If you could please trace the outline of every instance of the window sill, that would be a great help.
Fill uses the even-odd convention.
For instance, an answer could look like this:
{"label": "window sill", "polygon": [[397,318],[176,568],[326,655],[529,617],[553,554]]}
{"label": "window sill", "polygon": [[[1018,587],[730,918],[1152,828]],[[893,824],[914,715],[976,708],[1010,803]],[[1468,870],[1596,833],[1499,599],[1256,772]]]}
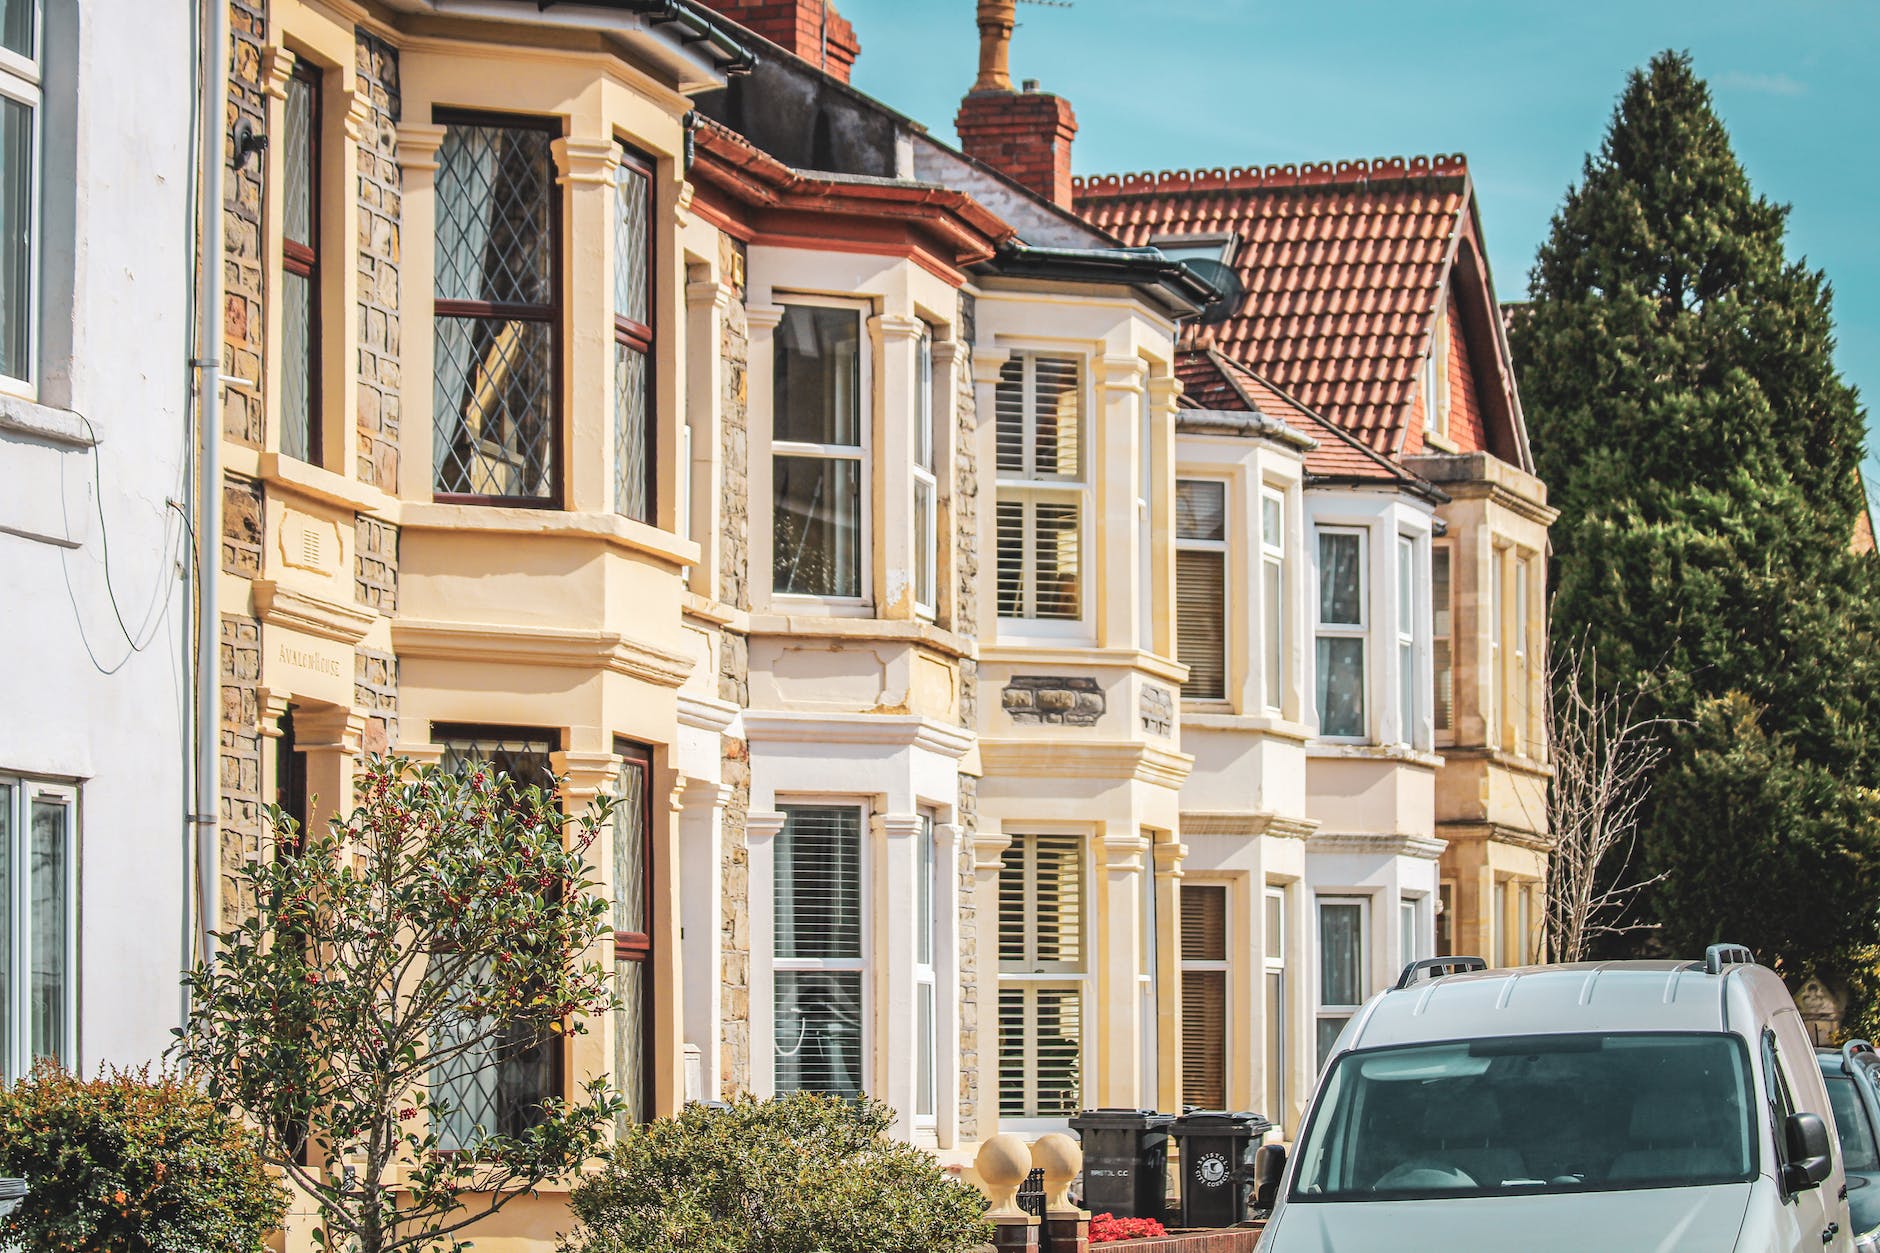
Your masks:
{"label": "window sill", "polygon": [[0,392],[0,430],[19,434],[44,442],[77,449],[89,449],[102,442],[87,419],[73,411],[47,406],[21,396]]}
{"label": "window sill", "polygon": [[1220,702],[1183,702],[1182,725],[1187,728],[1263,734],[1302,743],[1312,738],[1311,730],[1305,724],[1288,720],[1276,713],[1244,714],[1233,711]]}
{"label": "window sill", "polygon": [[350,479],[319,466],[287,456],[277,451],[259,453],[255,465],[256,477],[265,482],[283,487],[326,504],[342,507],[354,511],[387,515],[396,510],[396,502],[374,487],[354,479]]}
{"label": "window sill", "polygon": [[1317,759],[1368,760],[1404,764],[1434,769],[1444,764],[1444,760],[1440,755],[1401,744],[1381,745],[1366,742],[1321,738],[1310,741],[1307,746],[1307,757]]}
{"label": "window sill", "polygon": [[599,540],[612,546],[633,551],[675,567],[686,567],[699,562],[698,544],[616,514],[580,513],[508,506],[405,502],[398,518],[405,530],[518,535]]}
{"label": "window sill", "polygon": [[750,636],[786,636],[851,640],[906,641],[931,647],[954,657],[971,658],[977,654],[971,641],[955,633],[921,620],[821,616],[813,613],[753,613],[747,619]]}

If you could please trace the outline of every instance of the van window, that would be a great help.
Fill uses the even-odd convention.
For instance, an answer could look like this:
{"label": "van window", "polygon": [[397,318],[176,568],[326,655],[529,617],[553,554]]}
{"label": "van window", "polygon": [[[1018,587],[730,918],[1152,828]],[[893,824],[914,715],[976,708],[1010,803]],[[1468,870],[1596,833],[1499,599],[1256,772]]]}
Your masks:
{"label": "van window", "polygon": [[1796,1111],[1792,1090],[1778,1055],[1775,1033],[1765,1028],[1762,1037],[1762,1056],[1765,1092],[1779,1179],[1782,1175],[1781,1168],[1789,1164],[1784,1130],[1788,1117]]}
{"label": "van window", "polygon": [[1707,1033],[1562,1033],[1356,1051],[1339,1057],[1328,1076],[1305,1134],[1290,1199],[1301,1202],[1418,1199],[1556,1192],[1590,1192],[1747,1182],[1758,1170],[1751,1066],[1744,1042],[1731,1035]]}
{"label": "van window", "polygon": [[1846,1169],[1861,1172],[1880,1172],[1880,1153],[1876,1149],[1871,1127],[1852,1078],[1841,1076],[1824,1076]]}

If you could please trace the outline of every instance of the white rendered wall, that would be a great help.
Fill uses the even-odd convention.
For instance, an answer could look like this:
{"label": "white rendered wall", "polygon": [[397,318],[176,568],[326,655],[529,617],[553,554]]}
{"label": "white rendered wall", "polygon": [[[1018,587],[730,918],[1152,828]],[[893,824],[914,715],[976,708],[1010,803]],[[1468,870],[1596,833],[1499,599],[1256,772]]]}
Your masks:
{"label": "white rendered wall", "polygon": [[[45,4],[40,359],[36,409],[9,401],[0,437],[0,770],[78,782],[78,1068],[147,1062],[162,1053],[180,1016],[179,971],[186,957],[185,763],[189,694],[182,612],[189,593],[178,563],[189,550],[179,514],[165,500],[184,501],[191,243],[187,196],[193,177],[187,146],[192,114],[190,6],[95,0]],[[104,576],[107,535],[111,584],[125,621],[145,649],[133,655],[114,613]],[[96,448],[46,433],[96,431]]]}

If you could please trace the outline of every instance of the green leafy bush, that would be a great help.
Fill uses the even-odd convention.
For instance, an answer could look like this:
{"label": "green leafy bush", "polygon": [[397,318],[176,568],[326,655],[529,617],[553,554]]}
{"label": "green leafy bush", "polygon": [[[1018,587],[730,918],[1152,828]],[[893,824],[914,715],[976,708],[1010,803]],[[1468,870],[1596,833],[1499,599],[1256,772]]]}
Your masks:
{"label": "green leafy bush", "polygon": [[257,1253],[284,1216],[286,1197],[267,1171],[246,1130],[218,1111],[196,1086],[169,1075],[151,1079],[147,1070],[114,1072],[86,1081],[46,1065],[0,1095],[0,1174],[27,1178],[30,1194],[0,1226],[0,1242],[52,1253]]}
{"label": "green leafy bush", "polygon": [[879,1103],[802,1093],[765,1101],[739,1097],[722,1110],[693,1105],[676,1118],[635,1127],[621,1140],[606,1170],[577,1187],[571,1202],[581,1226],[563,1246],[564,1253],[951,1253],[990,1241],[991,1227],[982,1219],[987,1204],[977,1190],[948,1177],[926,1152],[885,1136],[892,1112]]}

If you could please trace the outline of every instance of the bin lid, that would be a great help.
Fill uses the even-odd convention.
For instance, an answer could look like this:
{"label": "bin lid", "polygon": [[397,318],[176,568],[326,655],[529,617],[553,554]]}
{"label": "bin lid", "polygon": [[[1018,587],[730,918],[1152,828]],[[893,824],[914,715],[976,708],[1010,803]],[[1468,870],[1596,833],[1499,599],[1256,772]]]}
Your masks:
{"label": "bin lid", "polygon": [[1246,1111],[1194,1110],[1184,1114],[1174,1120],[1170,1133],[1175,1135],[1236,1133],[1252,1136],[1263,1134],[1274,1126],[1266,1117],[1256,1112]]}
{"label": "bin lid", "polygon": [[1174,1115],[1148,1110],[1105,1107],[1081,1111],[1067,1121],[1074,1130],[1164,1130],[1176,1121]]}
{"label": "bin lid", "polygon": [[0,1177],[0,1201],[16,1201],[24,1198],[28,1193],[27,1179],[15,1177]]}

